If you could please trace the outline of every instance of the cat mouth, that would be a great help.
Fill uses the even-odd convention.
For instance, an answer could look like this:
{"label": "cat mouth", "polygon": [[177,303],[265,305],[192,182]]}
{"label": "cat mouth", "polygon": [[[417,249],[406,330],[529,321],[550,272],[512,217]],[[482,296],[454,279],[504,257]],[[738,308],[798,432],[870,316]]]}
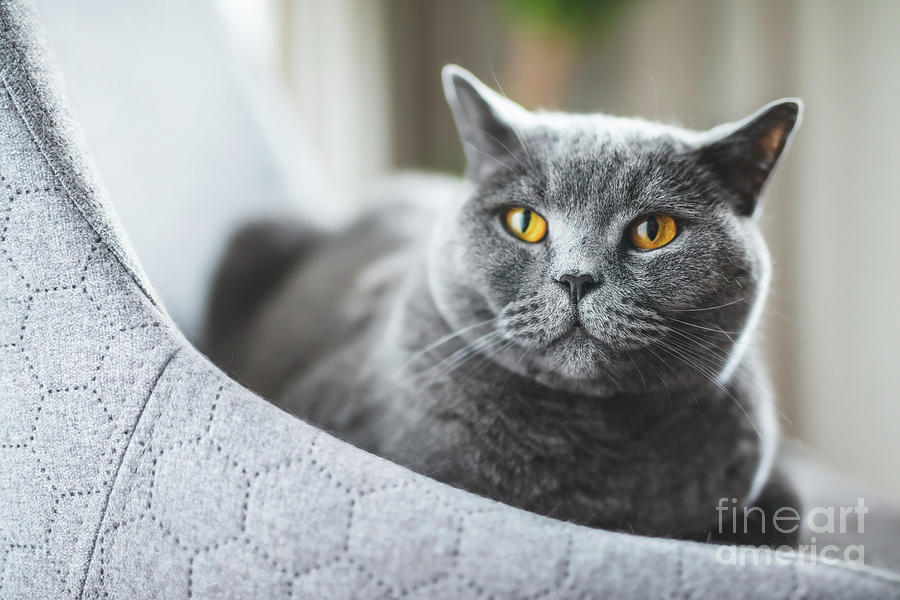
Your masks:
{"label": "cat mouth", "polygon": [[568,330],[557,338],[545,348],[548,364],[554,371],[567,377],[581,380],[594,378],[600,374],[608,360],[604,344],[596,337],[582,323],[574,323]]}
{"label": "cat mouth", "polygon": [[595,342],[600,340],[588,331],[588,330],[578,318],[573,325],[568,331],[557,338],[553,343],[556,344],[570,341],[591,341]]}
{"label": "cat mouth", "polygon": [[568,335],[569,337],[580,338],[585,338],[593,340],[598,340],[595,336],[589,332],[585,326],[579,323],[574,326]]}
{"label": "cat mouth", "polygon": [[588,330],[581,318],[581,316],[577,311],[574,316],[574,322],[571,328],[565,337],[583,337],[596,339]]}

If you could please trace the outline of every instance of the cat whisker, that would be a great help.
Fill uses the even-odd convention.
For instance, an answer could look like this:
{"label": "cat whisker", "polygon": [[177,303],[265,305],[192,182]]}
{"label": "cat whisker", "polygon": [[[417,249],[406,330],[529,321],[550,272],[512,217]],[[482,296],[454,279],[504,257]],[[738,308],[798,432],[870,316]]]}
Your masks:
{"label": "cat whisker", "polygon": [[441,292],[424,287],[420,287],[400,280],[397,285],[406,289],[419,293],[435,296],[440,296],[453,297],[457,294],[450,292]]}
{"label": "cat whisker", "polygon": [[482,349],[488,347],[492,344],[497,343],[503,338],[501,332],[492,332],[477,339],[437,362],[421,374],[427,374],[431,372],[445,372],[451,370],[472,356],[476,354]]}
{"label": "cat whisker", "polygon": [[608,369],[605,373],[619,389],[620,392],[625,390],[623,386],[621,378]]}
{"label": "cat whisker", "polygon": [[[523,145],[523,151],[529,164],[527,167],[532,170],[536,170],[535,164],[531,157],[525,149],[528,147],[524,145],[524,139],[515,128],[511,128],[521,144]],[[504,148],[511,157],[516,158],[518,153],[513,152],[503,141],[487,131],[482,129],[482,133],[493,139]]]}
{"label": "cat whisker", "polygon": [[685,321],[673,318],[670,319],[676,322],[693,327],[699,329],[716,333],[720,333],[726,336],[729,341],[734,341],[730,335],[740,335],[741,332],[736,332],[726,331],[723,329],[718,327],[714,328],[706,327]]}
{"label": "cat whisker", "polygon": [[[690,336],[699,342],[702,341],[713,343],[718,342],[722,342],[722,336],[712,334],[726,333],[730,334],[735,333],[714,330],[709,333],[705,333],[702,331],[685,330],[678,327],[670,327],[668,331],[677,331],[682,334]],[[760,346],[760,344],[735,338],[725,335],[731,345],[750,346]]]}
{"label": "cat whisker", "polygon": [[635,361],[635,357],[630,355],[629,356],[629,360],[638,372],[641,378],[643,389],[647,391],[647,383],[642,371]]}
{"label": "cat whisker", "polygon": [[[755,378],[747,376],[739,371],[735,371],[731,376],[744,384],[751,386],[761,393],[767,396],[771,394],[771,391],[760,384]],[[689,332],[684,332],[676,329],[672,329],[673,333],[678,333],[684,336],[688,340],[702,345],[702,342],[698,339],[694,339]],[[780,417],[787,423],[792,423],[791,419],[786,415],[779,405],[775,402],[775,408]],[[706,349],[713,351],[719,351],[719,356],[717,356],[724,364],[729,358],[727,354],[716,348],[711,348],[705,346]],[[689,351],[689,347],[684,347],[685,351]]]}
{"label": "cat whisker", "polygon": [[492,160],[512,173],[515,174],[516,170],[504,162],[482,150],[473,144],[467,141],[463,140],[463,143],[468,147],[483,155],[488,158]]}
{"label": "cat whisker", "polygon": [[747,295],[740,298],[733,300],[729,302],[714,306],[708,307],[688,309],[670,309],[674,312],[699,312],[719,309],[725,307],[734,305],[752,298],[755,296],[751,295]]}
{"label": "cat whisker", "polygon": [[491,363],[491,359],[516,343],[516,340],[509,340],[504,344],[488,349],[472,370],[463,374],[469,377],[472,377],[480,373]]}
{"label": "cat whisker", "polygon": [[460,336],[478,327],[488,325],[498,320],[494,317],[477,323],[461,328],[442,337],[425,348],[417,352],[411,356],[401,365],[400,370],[404,369],[412,363],[430,352]]}
{"label": "cat whisker", "polygon": [[[648,346],[647,350],[652,354],[670,370],[681,382],[685,389],[687,389],[692,397],[698,409],[701,418],[706,428],[709,429],[709,424],[703,415],[702,406],[693,390],[693,388],[686,383],[679,372],[674,369],[668,362]],[[669,390],[670,394],[670,400],[671,398],[671,390]],[[663,349],[661,345],[660,347],[661,351]]]}
{"label": "cat whisker", "polygon": [[660,323],[641,321],[633,318],[627,321],[627,322],[619,324],[622,328],[628,330],[630,334],[636,332],[643,334],[663,334],[671,328]]}
{"label": "cat whisker", "polygon": [[[709,365],[708,362],[701,364],[699,361],[709,360],[701,355],[685,347],[681,346],[681,352],[678,352],[679,347],[664,343],[660,346],[667,350],[670,354],[676,352],[680,355],[682,361],[689,366],[705,377],[733,400],[745,415],[758,434],[755,423],[739,401],[719,382],[716,371],[718,367]],[[695,362],[688,359],[693,358]]]}
{"label": "cat whisker", "polygon": [[652,369],[657,378],[657,380],[661,382],[666,390],[668,403],[671,404],[671,400],[672,392],[666,379],[661,374],[654,364],[650,361],[645,362],[639,358],[638,359],[639,361],[647,366]]}
{"label": "cat whisker", "polygon": [[689,332],[674,328],[671,328],[670,332],[679,336],[687,342],[695,344],[712,353],[715,353],[718,358],[726,362],[729,357],[729,354],[727,350],[710,344],[710,340],[702,338]]}
{"label": "cat whisker", "polygon": [[662,324],[665,323],[665,319],[655,311],[652,310],[635,303],[633,303],[629,306],[624,305],[618,306],[612,306],[611,309],[612,310],[621,316],[632,319],[637,318],[643,318],[653,322]]}
{"label": "cat whisker", "polygon": [[[507,125],[513,132],[522,147],[524,153],[529,162],[529,166],[533,171],[538,171],[537,166],[530,148],[525,138],[520,131],[518,127],[515,127],[513,123],[507,123]],[[508,100],[509,100],[493,68],[493,64],[490,64],[491,73],[494,80],[501,95]],[[506,148],[505,144],[502,145]]]}
{"label": "cat whisker", "polygon": [[503,342],[505,339],[502,333],[498,331],[494,331],[478,338],[471,343],[423,371],[415,376],[416,379],[423,377],[432,375],[436,378],[454,370],[470,358],[488,349],[492,346]]}
{"label": "cat whisker", "polygon": [[739,400],[724,386],[719,382],[715,373],[712,374],[696,362],[700,357],[694,356],[694,360],[691,360],[691,356],[679,351],[675,348],[663,342],[660,345],[660,349],[677,358],[706,378],[730,398],[744,415],[759,439],[763,439],[762,435],[752,417]]}
{"label": "cat whisker", "polygon": [[663,343],[680,350],[686,354],[703,361],[704,365],[711,374],[718,374],[723,365],[727,362],[728,357],[728,353],[716,353],[706,348],[703,349],[709,351],[705,354],[702,353],[688,341],[673,339],[670,338]]}

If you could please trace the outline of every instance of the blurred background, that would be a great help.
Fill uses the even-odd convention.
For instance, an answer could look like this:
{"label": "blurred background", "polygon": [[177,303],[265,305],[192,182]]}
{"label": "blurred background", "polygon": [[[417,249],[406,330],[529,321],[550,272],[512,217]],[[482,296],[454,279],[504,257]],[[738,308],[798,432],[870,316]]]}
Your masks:
{"label": "blurred background", "polygon": [[900,222],[900,3],[893,0],[677,0],[219,0],[213,3],[38,0],[72,100],[127,231],[171,313],[191,337],[198,333],[208,277],[230,229],[250,215],[291,208],[322,224],[338,225],[370,202],[375,182],[400,168],[461,173],[463,157],[440,86],[440,67],[456,61],[526,107],[641,116],[700,129],[740,118],[775,98],[798,95],[807,103],[804,121],[768,192],[762,223],[773,252],[776,275],[760,342],[768,358],[785,429],[834,466],[900,501],[900,393],[896,382],[900,369],[900,279],[894,230]]}

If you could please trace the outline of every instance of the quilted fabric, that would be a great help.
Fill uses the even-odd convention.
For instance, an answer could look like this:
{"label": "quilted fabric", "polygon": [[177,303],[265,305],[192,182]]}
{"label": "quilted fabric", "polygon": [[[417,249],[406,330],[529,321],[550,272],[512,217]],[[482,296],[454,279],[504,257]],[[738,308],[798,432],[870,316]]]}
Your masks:
{"label": "quilted fabric", "polygon": [[812,565],[794,561],[768,566],[730,566],[717,563],[715,546],[644,538],[582,528],[516,510],[442,485],[353,448],[275,408],[228,379],[188,345],[160,308],[119,232],[47,74],[30,10],[18,1],[0,2],[0,404],[0,598],[161,598],[556,597],[675,598],[726,596],[736,598],[900,598],[900,581],[885,572],[842,565]]}

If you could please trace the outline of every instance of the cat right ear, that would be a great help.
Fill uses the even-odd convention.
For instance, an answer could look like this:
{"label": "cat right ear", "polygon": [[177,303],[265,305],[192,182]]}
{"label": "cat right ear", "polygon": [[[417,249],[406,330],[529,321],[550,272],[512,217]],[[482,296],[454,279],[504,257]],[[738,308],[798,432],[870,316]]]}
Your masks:
{"label": "cat right ear", "polygon": [[759,199],[774,170],[787,148],[793,134],[802,117],[803,104],[799,99],[790,98],[773,102],[738,123],[726,124],[715,128],[707,133],[708,141],[701,151],[702,156],[734,194],[738,213],[749,217],[757,213]]}
{"label": "cat right ear", "polygon": [[443,67],[442,74],[444,91],[462,141],[467,160],[467,176],[474,180],[479,180],[499,169],[513,171],[516,167],[518,158],[524,150],[518,130],[530,115],[524,108],[498,94],[486,86],[468,71],[456,65],[450,64]]}

